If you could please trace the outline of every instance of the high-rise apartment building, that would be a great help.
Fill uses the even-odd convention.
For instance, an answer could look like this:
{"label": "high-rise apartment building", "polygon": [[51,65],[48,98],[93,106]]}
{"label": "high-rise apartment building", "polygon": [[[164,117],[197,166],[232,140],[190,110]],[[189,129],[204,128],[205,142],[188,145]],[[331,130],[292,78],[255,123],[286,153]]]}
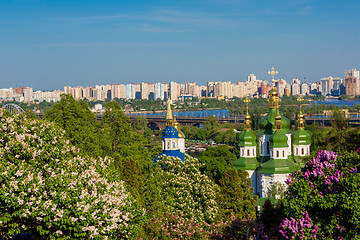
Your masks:
{"label": "high-rise apartment building", "polygon": [[214,93],[215,83],[213,82],[207,82],[207,97],[214,97]]}
{"label": "high-rise apartment building", "polygon": [[163,83],[156,83],[154,87],[154,98],[155,100],[159,99],[164,100],[165,98],[165,93],[167,94],[169,86],[167,85],[169,84]]}
{"label": "high-rise apartment building", "polygon": [[279,96],[283,96],[285,93],[285,89],[286,89],[288,84],[287,83],[285,79],[278,79],[275,84],[276,88],[278,92]]}
{"label": "high-rise apartment building", "polygon": [[235,84],[233,84],[232,89],[232,93],[233,97],[243,98],[245,95],[245,84],[243,82],[239,81]]}
{"label": "high-rise apartment building", "polygon": [[305,83],[302,83],[300,86],[300,95],[308,95],[310,93],[309,90],[309,85]]}
{"label": "high-rise apartment building", "polygon": [[83,88],[81,86],[77,86],[79,87],[71,88],[71,94],[76,100],[83,99]]}
{"label": "high-rise apartment building", "polygon": [[4,89],[0,89],[0,99],[3,100],[10,100],[12,99],[14,94],[12,93],[14,93],[13,88],[6,88]]}
{"label": "high-rise apartment building", "polygon": [[346,95],[353,96],[360,95],[360,86],[359,71],[355,70],[357,69],[353,69],[348,72],[347,71],[347,75],[345,79],[345,83]]}
{"label": "high-rise apartment building", "polygon": [[93,88],[92,86],[88,86],[84,88],[83,89],[83,97],[84,99],[93,100]]}
{"label": "high-rise apartment building", "polygon": [[214,89],[214,97],[223,97],[232,98],[232,85],[230,81],[226,81],[228,82],[215,82]]}
{"label": "high-rise apartment building", "polygon": [[334,78],[333,81],[332,95],[335,96],[339,96],[342,94],[342,90],[341,92],[342,88],[341,89],[342,85],[342,79],[338,78]]}
{"label": "high-rise apartment building", "polygon": [[331,94],[333,86],[333,77],[329,76],[331,77],[323,78],[321,80],[321,94],[324,96],[332,95]]}
{"label": "high-rise apartment building", "polygon": [[111,84],[111,99],[116,99],[114,98],[121,99],[125,99],[126,97],[126,88],[124,84]]}
{"label": "high-rise apartment building", "polygon": [[154,97],[155,85],[151,83],[146,82],[142,82],[140,85],[141,99],[145,99],[148,100],[150,98],[154,99]]}
{"label": "high-rise apartment building", "polygon": [[185,94],[190,96],[197,97],[201,97],[201,93],[200,88],[197,84],[197,83],[194,82],[190,83],[192,82],[187,82],[185,85]]}
{"label": "high-rise apartment building", "polygon": [[136,95],[136,87],[134,83],[130,83],[132,84],[127,84],[126,87],[126,99],[135,99]]}
{"label": "high-rise apartment building", "polygon": [[177,100],[180,95],[180,84],[175,82],[170,82],[169,87],[170,98],[173,100]]}
{"label": "high-rise apartment building", "polygon": [[64,86],[64,94],[71,94],[71,87],[69,86]]}
{"label": "high-rise apartment building", "polygon": [[260,90],[259,94],[264,97],[267,97],[268,95],[269,90],[268,81],[262,81],[261,83]]}

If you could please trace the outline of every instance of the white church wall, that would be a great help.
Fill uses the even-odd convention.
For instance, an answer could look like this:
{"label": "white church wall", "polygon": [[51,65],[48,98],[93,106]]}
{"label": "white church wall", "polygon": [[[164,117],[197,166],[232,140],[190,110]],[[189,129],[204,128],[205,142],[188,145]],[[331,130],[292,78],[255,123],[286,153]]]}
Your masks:
{"label": "white church wall", "polygon": [[252,193],[256,194],[257,192],[257,171],[255,170],[247,170],[247,171],[249,175],[250,180],[251,178],[252,187],[254,190],[254,192]]}
{"label": "white church wall", "polygon": [[261,197],[265,198],[268,197],[269,192],[272,190],[272,187],[275,182],[278,182],[286,186],[285,182],[287,179],[289,175],[290,174],[260,174],[261,184],[260,195],[260,199]]}
{"label": "white church wall", "polygon": [[270,156],[270,149],[269,147],[269,152],[267,152],[267,147],[269,143],[269,139],[271,135],[259,135],[259,155],[262,156]]}

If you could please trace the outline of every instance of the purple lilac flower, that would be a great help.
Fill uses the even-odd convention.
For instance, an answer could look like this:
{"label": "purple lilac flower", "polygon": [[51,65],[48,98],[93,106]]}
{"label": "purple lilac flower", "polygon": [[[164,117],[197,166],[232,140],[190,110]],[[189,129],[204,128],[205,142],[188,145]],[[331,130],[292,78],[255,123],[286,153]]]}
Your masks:
{"label": "purple lilac flower", "polygon": [[306,210],[303,214],[303,216],[299,220],[295,220],[295,219],[291,217],[290,219],[285,218],[281,224],[280,223],[280,228],[279,232],[287,239],[292,239],[297,238],[301,239],[316,238],[316,234],[318,231],[318,226],[316,225],[312,226],[311,220]]}

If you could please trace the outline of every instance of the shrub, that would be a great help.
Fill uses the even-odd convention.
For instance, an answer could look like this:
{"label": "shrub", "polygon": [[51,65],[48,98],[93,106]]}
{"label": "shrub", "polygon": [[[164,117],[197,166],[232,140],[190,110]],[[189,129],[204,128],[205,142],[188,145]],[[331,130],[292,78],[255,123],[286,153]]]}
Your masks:
{"label": "shrub", "polygon": [[0,231],[4,237],[8,238],[19,232],[31,232],[41,239],[105,239],[112,237],[120,238],[129,236],[137,231],[135,222],[141,219],[141,214],[136,210],[136,206],[129,195],[125,190],[122,182],[112,178],[112,162],[110,158],[87,159],[80,156],[78,149],[70,145],[68,140],[64,140],[64,131],[46,121],[30,120],[23,116],[19,115],[14,117],[3,117],[0,122]]}

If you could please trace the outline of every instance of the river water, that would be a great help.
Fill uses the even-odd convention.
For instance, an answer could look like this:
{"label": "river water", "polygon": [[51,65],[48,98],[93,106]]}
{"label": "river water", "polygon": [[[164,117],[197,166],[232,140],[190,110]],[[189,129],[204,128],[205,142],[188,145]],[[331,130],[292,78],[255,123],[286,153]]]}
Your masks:
{"label": "river water", "polygon": [[[173,112],[174,117],[175,116],[198,117],[205,117],[213,115],[216,117],[229,117],[229,110],[227,109],[215,109],[213,110],[201,110],[193,111]],[[314,102],[312,103],[320,104],[324,104],[328,105],[333,104],[337,106],[343,106],[343,105],[352,107],[352,106],[356,104],[360,104],[360,101],[351,101],[332,99],[327,99],[329,100],[321,101]],[[153,113],[135,114],[140,116],[144,115],[153,116],[166,116],[166,112],[163,112],[159,113]]]}
{"label": "river water", "polygon": [[[216,117],[228,117],[229,115],[229,110],[227,109],[213,109],[211,110],[205,110],[189,111],[177,112],[173,112],[173,116],[177,116],[196,117],[205,117],[213,115]],[[160,113],[151,113],[138,114],[136,115],[158,116],[166,116],[166,112],[162,112]]]}
{"label": "river water", "polygon": [[333,104],[340,107],[344,105],[346,106],[350,106],[351,107],[356,104],[360,104],[360,100],[343,100],[331,99],[327,99],[323,101],[318,101],[315,103],[320,104],[324,104],[329,105]]}

